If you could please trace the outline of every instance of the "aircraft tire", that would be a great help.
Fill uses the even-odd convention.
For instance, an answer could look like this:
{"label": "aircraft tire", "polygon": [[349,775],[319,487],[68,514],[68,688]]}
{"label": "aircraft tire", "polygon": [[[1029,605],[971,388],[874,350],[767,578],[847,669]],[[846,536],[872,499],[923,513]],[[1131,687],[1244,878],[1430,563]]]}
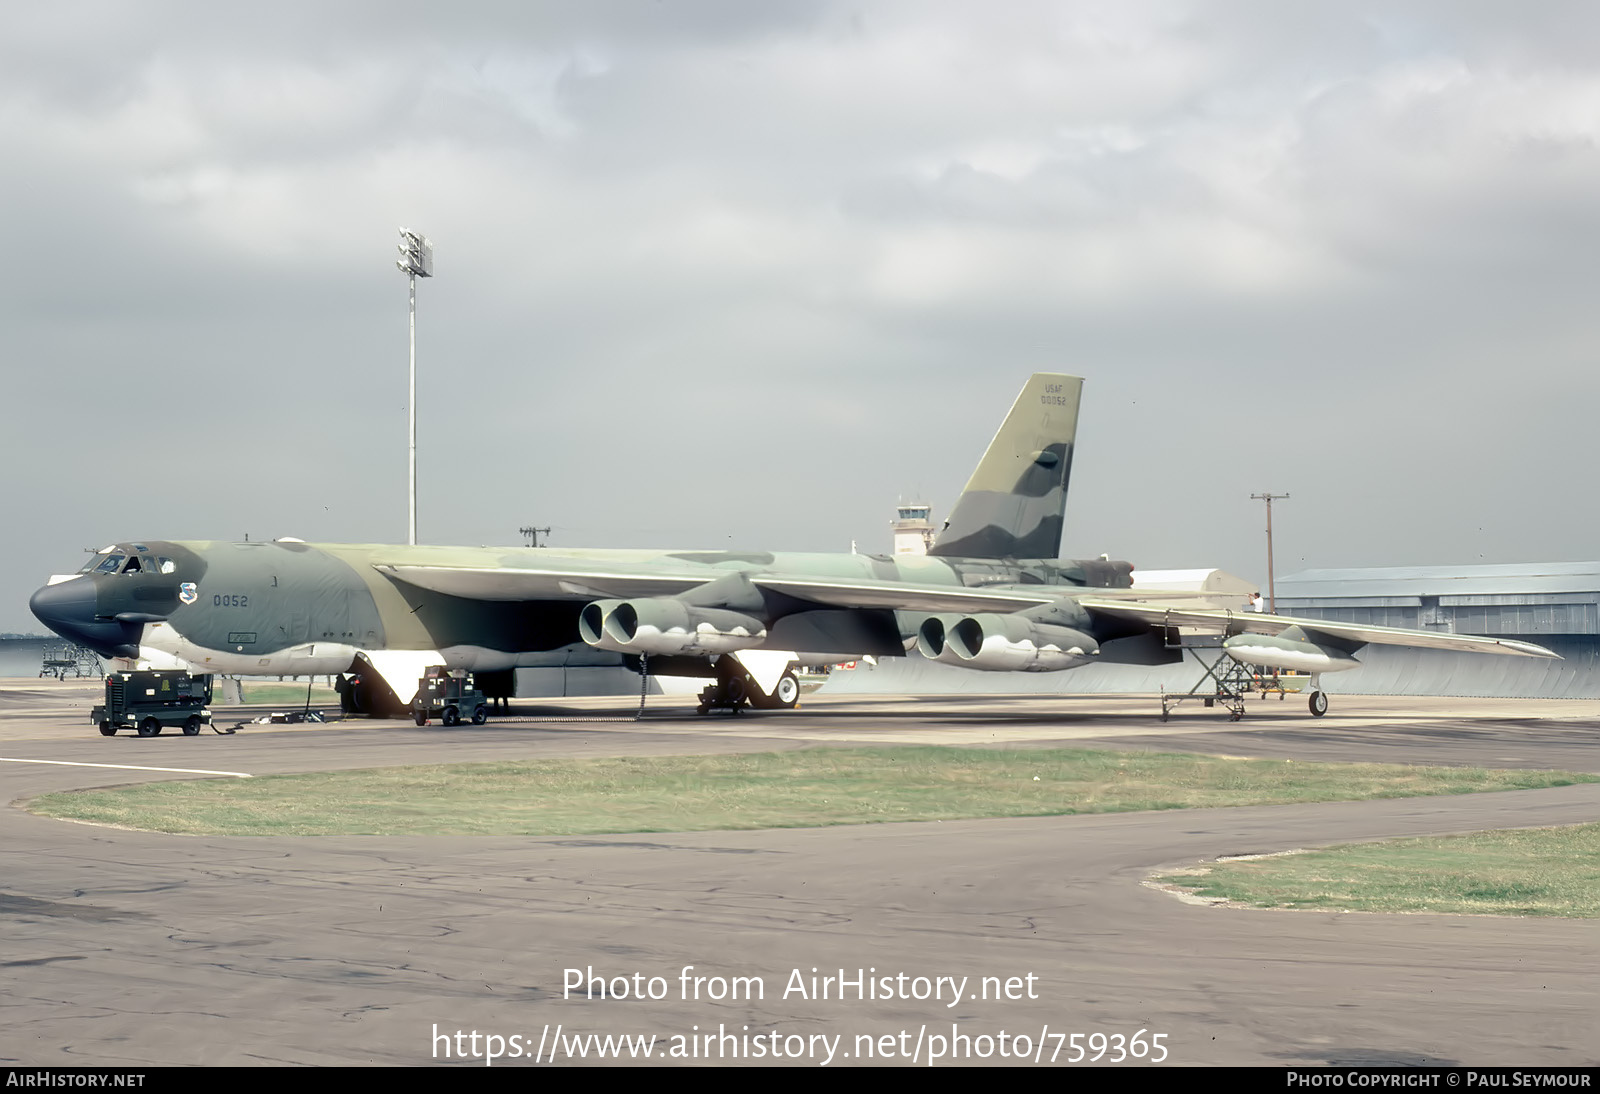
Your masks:
{"label": "aircraft tire", "polygon": [[1308,704],[1310,712],[1314,717],[1321,717],[1326,714],[1328,707],[1328,702],[1325,692],[1315,691],[1310,694]]}
{"label": "aircraft tire", "polygon": [[140,737],[152,737],[160,734],[162,728],[160,722],[156,719],[152,717],[148,717],[138,724],[137,732]]}
{"label": "aircraft tire", "polygon": [[192,736],[200,734],[201,724],[201,719],[196,715],[191,715],[184,723],[182,727],[182,731],[184,735]]}
{"label": "aircraft tire", "polygon": [[118,728],[107,720],[103,720],[98,723],[99,732],[104,736],[114,736]]}
{"label": "aircraft tire", "polygon": [[771,698],[773,706],[780,709],[792,709],[797,705],[800,695],[800,688],[797,677],[791,672],[786,671],[774,687]]}
{"label": "aircraft tire", "polygon": [[452,705],[444,709],[442,716],[442,721],[445,726],[454,726],[459,724],[460,720],[458,709]]}
{"label": "aircraft tire", "polygon": [[414,721],[417,726],[423,726],[427,725],[428,720],[426,712],[421,709],[417,709],[414,713]]}
{"label": "aircraft tire", "polygon": [[487,707],[480,703],[474,710],[471,720],[473,725],[482,725],[486,723],[488,715]]}

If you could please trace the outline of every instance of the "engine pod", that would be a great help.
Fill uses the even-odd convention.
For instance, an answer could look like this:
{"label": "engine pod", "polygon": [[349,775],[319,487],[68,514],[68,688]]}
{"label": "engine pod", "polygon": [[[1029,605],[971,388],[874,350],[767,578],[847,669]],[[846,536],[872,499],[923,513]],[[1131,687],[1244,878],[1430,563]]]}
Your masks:
{"label": "engine pod", "polygon": [[764,642],[767,634],[764,622],[749,615],[725,609],[698,607],[668,597],[626,601],[593,601],[580,612],[579,629],[581,638],[592,647],[621,653],[664,655],[702,655],[719,654],[754,648]]}
{"label": "engine pod", "polygon": [[1089,635],[1072,628],[1037,623],[1018,614],[1005,615],[989,613],[963,617],[937,616],[926,620],[919,634],[919,649],[925,657],[938,662],[981,671],[1058,671],[1086,663],[1098,650],[1098,643]]}

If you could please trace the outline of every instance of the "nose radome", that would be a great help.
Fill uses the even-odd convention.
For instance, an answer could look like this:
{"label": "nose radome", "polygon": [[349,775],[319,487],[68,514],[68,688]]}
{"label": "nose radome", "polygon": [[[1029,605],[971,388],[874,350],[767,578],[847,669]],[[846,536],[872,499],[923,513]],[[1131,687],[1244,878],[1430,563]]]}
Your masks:
{"label": "nose radome", "polygon": [[37,618],[53,631],[65,638],[109,656],[131,656],[137,653],[140,627],[112,620],[97,619],[97,593],[94,581],[86,575],[78,575],[37,589],[30,599],[29,608]]}
{"label": "nose radome", "polygon": [[92,579],[79,575],[39,588],[30,599],[29,608],[41,622],[67,637],[74,637],[62,631],[63,626],[77,632],[93,624],[96,608],[96,593]]}

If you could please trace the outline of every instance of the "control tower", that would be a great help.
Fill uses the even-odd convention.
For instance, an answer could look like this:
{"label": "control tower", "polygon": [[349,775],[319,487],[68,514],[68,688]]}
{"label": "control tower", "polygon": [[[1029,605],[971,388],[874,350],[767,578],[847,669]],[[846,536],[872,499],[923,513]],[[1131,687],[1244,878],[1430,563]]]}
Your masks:
{"label": "control tower", "polygon": [[903,503],[897,506],[897,518],[892,522],[894,555],[926,555],[933,544],[936,530],[930,519],[931,507],[920,503]]}

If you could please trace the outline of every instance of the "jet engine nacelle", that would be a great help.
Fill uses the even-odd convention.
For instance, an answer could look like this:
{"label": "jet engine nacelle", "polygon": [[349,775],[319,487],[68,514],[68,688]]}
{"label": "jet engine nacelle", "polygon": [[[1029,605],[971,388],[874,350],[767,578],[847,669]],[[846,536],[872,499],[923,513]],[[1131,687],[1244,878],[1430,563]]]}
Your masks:
{"label": "jet engine nacelle", "polygon": [[767,634],[764,622],[751,616],[726,609],[699,607],[668,598],[652,598],[628,601],[606,600],[589,603],[580,614],[579,631],[584,642],[595,648],[628,654],[679,655],[705,655],[726,653],[754,648],[764,643]]}
{"label": "jet engine nacelle", "polygon": [[1223,649],[1235,660],[1244,664],[1296,670],[1312,673],[1343,671],[1359,667],[1361,663],[1346,650],[1312,640],[1297,626],[1274,636],[1254,634],[1243,634],[1230,637],[1223,642]]}
{"label": "jet engine nacelle", "polygon": [[1085,663],[1099,648],[1095,638],[1072,628],[1034,622],[1019,615],[983,614],[968,616],[930,616],[919,629],[917,647],[924,657],[944,664],[985,671],[1059,671]]}

